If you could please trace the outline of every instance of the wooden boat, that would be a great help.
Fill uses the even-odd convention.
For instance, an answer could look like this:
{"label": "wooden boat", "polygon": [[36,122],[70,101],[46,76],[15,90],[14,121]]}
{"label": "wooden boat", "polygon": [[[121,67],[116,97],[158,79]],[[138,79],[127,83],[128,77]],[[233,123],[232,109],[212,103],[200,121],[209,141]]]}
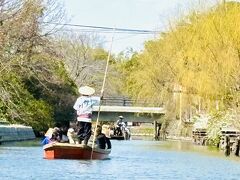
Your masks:
{"label": "wooden boat", "polygon": [[115,140],[129,140],[131,135],[127,133],[123,133],[123,135],[110,135],[110,139]]}
{"label": "wooden boat", "polygon": [[[93,149],[89,146],[85,146],[81,144],[77,144],[61,143],[51,143],[43,146],[44,152],[44,158],[47,159],[85,159],[83,160],[97,159],[101,160],[102,159],[106,159],[108,158],[111,151],[111,149],[104,149],[94,148],[92,152],[92,150]],[[92,153],[92,157],[91,158],[91,153]]]}

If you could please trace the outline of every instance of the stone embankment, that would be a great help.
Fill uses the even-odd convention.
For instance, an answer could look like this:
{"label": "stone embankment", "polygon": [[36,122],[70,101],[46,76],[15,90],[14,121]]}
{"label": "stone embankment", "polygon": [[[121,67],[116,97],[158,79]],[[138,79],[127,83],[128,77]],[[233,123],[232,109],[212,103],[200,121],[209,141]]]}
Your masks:
{"label": "stone embankment", "polygon": [[33,131],[32,127],[20,125],[0,125],[0,143],[3,142],[17,141],[30,140],[35,139],[35,135]]}

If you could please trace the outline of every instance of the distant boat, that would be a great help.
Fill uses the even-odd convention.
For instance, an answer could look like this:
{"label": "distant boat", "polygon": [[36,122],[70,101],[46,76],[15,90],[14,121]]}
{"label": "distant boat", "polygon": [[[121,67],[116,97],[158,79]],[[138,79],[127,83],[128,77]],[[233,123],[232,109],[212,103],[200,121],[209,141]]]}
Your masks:
{"label": "distant boat", "polygon": [[107,137],[108,137],[112,140],[129,140],[131,136],[130,129],[125,126],[125,125],[121,127],[116,127],[118,126],[113,127],[109,127],[111,126],[104,124],[106,125],[101,126],[103,127],[103,133],[107,135]]}
{"label": "distant boat", "polygon": [[[96,159],[103,160],[101,159],[106,159],[108,158],[111,151],[111,149],[104,149],[94,148],[92,152],[92,149],[93,148],[89,146],[85,146],[81,144],[77,144],[61,143],[51,143],[43,146],[44,152],[44,158],[47,159],[81,159],[85,160]],[[92,153],[92,157],[91,158],[91,153]]]}
{"label": "distant boat", "polygon": [[114,140],[125,140],[124,136],[113,135],[109,137],[111,138],[109,139]]}
{"label": "distant boat", "polygon": [[116,134],[110,135],[110,139],[117,140],[130,140],[131,135],[130,132],[131,131],[124,131],[120,134],[122,135],[118,135]]}

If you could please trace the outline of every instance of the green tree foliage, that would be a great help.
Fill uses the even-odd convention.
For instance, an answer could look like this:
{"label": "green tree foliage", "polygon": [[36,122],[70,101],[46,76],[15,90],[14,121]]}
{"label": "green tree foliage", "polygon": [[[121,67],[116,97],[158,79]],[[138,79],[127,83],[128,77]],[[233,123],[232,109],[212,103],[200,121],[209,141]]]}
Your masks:
{"label": "green tree foliage", "polygon": [[[45,18],[49,20],[50,14],[55,12],[47,13],[49,8],[53,8],[53,1],[48,0],[48,5],[47,7],[44,0],[0,0],[0,70],[1,74],[0,79],[0,118],[6,119],[12,123],[19,123],[32,126],[36,131],[45,130],[57,123],[64,124],[73,118],[72,108],[73,100],[75,94],[76,86],[68,76],[65,70],[61,59],[57,54],[54,48],[48,33],[42,30],[43,24],[41,23]],[[57,13],[52,15],[57,16]]]}

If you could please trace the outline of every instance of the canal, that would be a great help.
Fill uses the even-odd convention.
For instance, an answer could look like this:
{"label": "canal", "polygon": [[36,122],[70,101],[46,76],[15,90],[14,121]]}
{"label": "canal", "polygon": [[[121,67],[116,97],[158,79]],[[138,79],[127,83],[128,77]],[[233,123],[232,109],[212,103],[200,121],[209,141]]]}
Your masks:
{"label": "canal", "polygon": [[166,142],[156,141],[130,140],[132,141],[112,141],[113,148],[109,159],[105,160],[95,160],[91,161],[75,160],[49,160],[43,159],[43,152],[42,147],[35,142],[33,143],[25,143],[6,144],[0,146],[0,176],[1,180],[14,179],[21,179],[25,180],[34,179],[64,179],[68,180],[81,179],[101,179],[108,180],[119,179],[123,180],[128,179],[169,179],[187,179],[191,180],[204,179],[240,179],[240,158],[233,157],[225,157],[222,152],[206,147],[192,145],[192,143],[175,141],[164,141]]}

